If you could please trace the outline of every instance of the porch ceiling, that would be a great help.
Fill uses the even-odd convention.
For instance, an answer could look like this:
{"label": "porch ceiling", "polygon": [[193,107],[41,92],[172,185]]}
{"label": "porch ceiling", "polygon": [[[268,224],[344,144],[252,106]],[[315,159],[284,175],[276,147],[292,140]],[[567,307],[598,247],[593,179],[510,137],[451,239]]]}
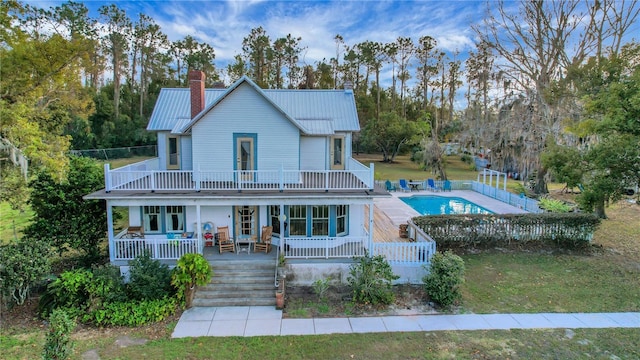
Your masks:
{"label": "porch ceiling", "polygon": [[108,193],[103,189],[85,196],[84,199],[89,200],[103,199],[108,200],[142,201],[157,200],[163,201],[172,200],[197,203],[205,205],[209,202],[216,204],[223,202],[235,203],[246,202],[253,204],[271,204],[276,200],[287,202],[304,200],[309,201],[338,201],[342,202],[346,200],[355,203],[369,203],[372,198],[389,196],[389,193],[377,186],[373,191],[365,190],[341,190],[319,191],[285,191],[281,192],[273,191],[245,190],[241,192],[235,191],[213,191],[203,190],[199,192],[188,190],[190,191],[129,191],[115,190]]}

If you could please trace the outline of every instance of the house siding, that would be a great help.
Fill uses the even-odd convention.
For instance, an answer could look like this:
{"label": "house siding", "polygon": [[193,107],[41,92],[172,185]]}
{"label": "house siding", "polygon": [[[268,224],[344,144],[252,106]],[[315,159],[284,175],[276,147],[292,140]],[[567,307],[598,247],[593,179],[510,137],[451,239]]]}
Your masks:
{"label": "house siding", "polygon": [[[297,170],[299,165],[299,129],[294,125],[246,83],[239,87],[195,124],[192,129],[193,166],[202,171],[229,170],[234,169],[234,152],[233,133],[255,134],[257,138],[257,170],[276,170],[282,168],[289,170]],[[237,111],[242,108],[242,112]]]}
{"label": "house siding", "polygon": [[193,170],[192,145],[192,140],[190,136],[180,136],[181,152],[181,157],[180,162],[181,166],[181,170]]}
{"label": "house siding", "polygon": [[158,148],[157,150],[158,154],[159,168],[161,170],[166,170],[167,166],[167,137],[169,134],[169,132],[158,132],[157,137],[157,144]]}
{"label": "house siding", "polygon": [[326,137],[312,137],[304,136],[300,138],[300,170],[326,170],[328,161],[326,157],[326,150],[328,146]]}

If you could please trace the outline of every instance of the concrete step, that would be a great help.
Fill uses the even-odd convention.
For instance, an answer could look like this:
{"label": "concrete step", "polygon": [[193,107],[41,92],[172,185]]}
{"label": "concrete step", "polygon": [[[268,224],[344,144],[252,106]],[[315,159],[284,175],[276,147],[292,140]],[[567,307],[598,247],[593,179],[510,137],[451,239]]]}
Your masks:
{"label": "concrete step", "polygon": [[[202,299],[227,298],[238,298],[239,292],[230,292],[208,291],[202,291],[198,290],[197,298]],[[255,290],[247,293],[243,293],[242,297],[247,299],[266,298],[270,298],[275,296],[276,288],[267,289]]]}
{"label": "concrete step", "polygon": [[251,291],[266,290],[275,289],[275,285],[273,281],[268,282],[256,283],[237,284],[239,283],[232,284],[228,283],[214,284],[208,284],[204,286],[198,287],[198,291],[221,292],[244,291]]}
{"label": "concrete step", "polygon": [[269,298],[216,298],[212,299],[206,298],[195,298],[193,302],[193,306],[200,307],[212,307],[235,306],[275,306],[276,303],[275,298],[275,293]]}

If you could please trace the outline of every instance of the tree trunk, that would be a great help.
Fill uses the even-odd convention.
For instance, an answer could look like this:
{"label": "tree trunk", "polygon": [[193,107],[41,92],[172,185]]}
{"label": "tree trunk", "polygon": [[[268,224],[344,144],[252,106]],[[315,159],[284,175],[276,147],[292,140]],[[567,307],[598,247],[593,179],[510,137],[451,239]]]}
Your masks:
{"label": "tree trunk", "polygon": [[538,167],[536,182],[535,186],[533,190],[535,194],[546,194],[549,192],[545,178],[547,172],[547,168],[541,167],[539,169]]}

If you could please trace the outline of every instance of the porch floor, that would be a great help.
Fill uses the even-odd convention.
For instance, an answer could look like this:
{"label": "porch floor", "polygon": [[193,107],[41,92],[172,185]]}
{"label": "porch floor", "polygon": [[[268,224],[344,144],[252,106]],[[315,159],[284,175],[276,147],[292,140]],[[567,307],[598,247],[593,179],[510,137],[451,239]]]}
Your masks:
{"label": "porch floor", "polygon": [[255,253],[252,248],[250,254],[245,251],[239,252],[225,252],[221,254],[217,245],[213,247],[204,247],[204,257],[209,261],[244,261],[251,260],[249,261],[260,260],[272,260],[275,265],[277,251],[276,251],[275,247],[268,253],[265,254],[264,252]]}

